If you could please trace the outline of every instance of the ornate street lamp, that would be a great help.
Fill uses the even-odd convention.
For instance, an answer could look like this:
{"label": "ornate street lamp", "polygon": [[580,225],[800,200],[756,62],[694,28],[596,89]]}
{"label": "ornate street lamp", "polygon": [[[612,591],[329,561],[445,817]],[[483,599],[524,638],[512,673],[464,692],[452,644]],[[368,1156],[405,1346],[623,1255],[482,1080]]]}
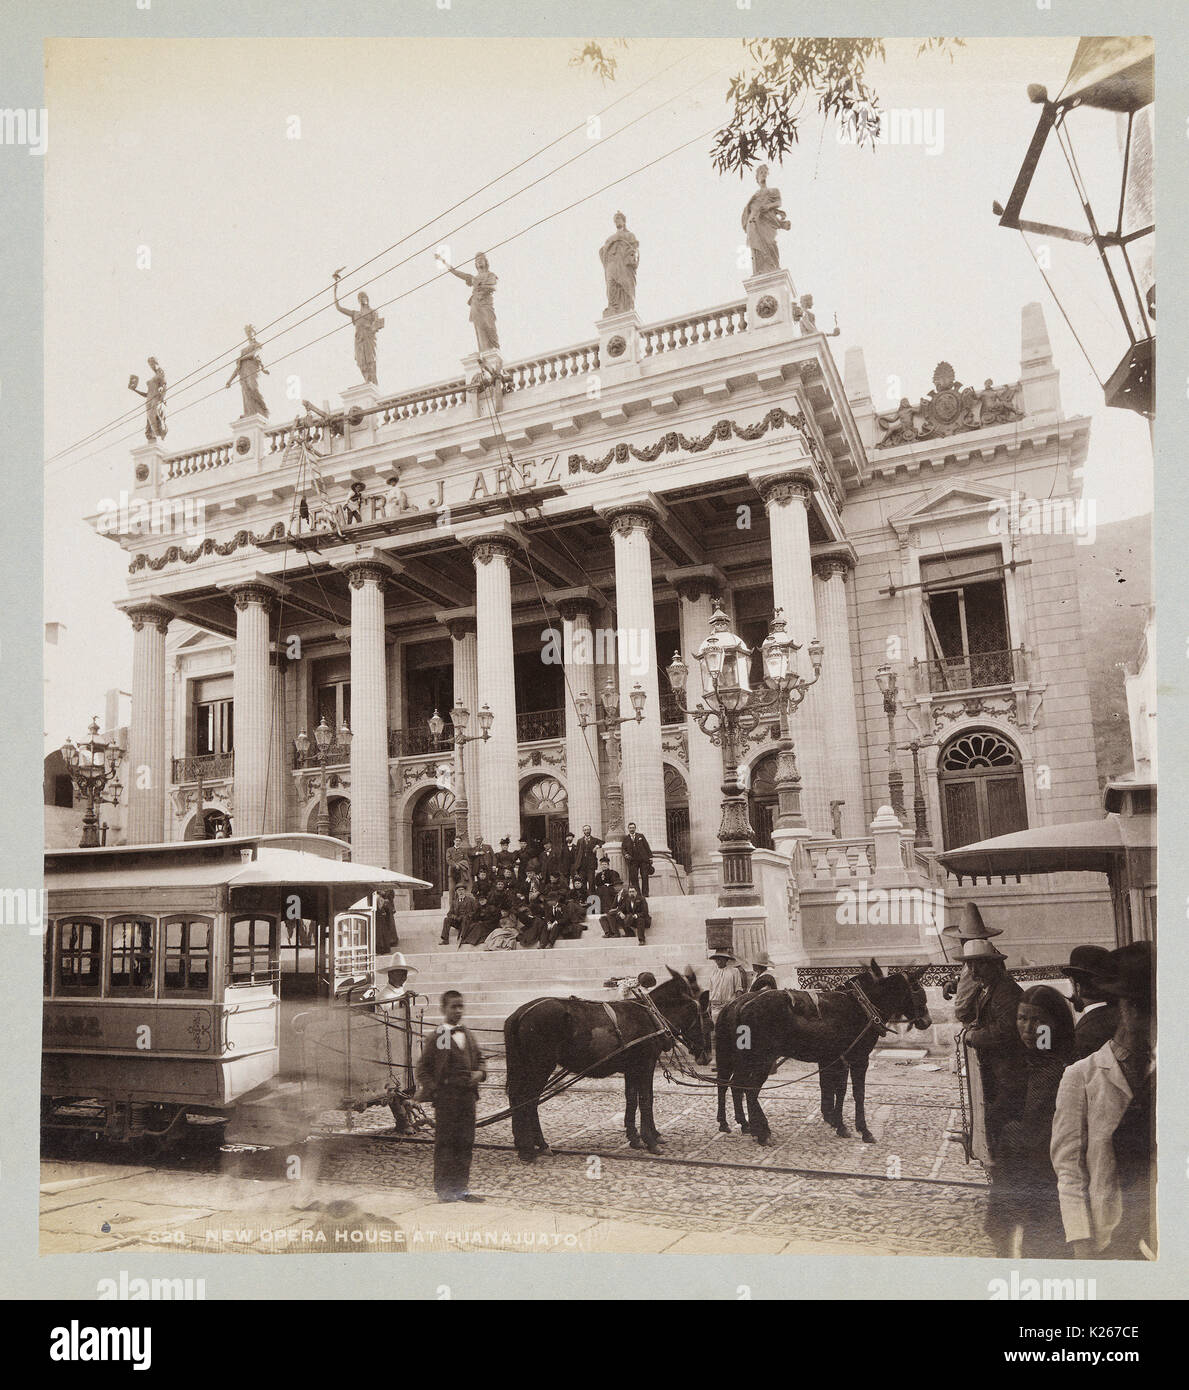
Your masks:
{"label": "ornate street lamp", "polygon": [[69,775],[87,803],[80,847],[98,847],[100,843],[97,808],[103,804],[117,805],[123,789],[118,777],[118,769],[125,752],[117,743],[98,740],[99,726],[96,715],[88,727],[89,740],[76,746],[69,737],[62,746],[61,753]]}
{"label": "ornate street lamp", "polygon": [[[1154,48],[1152,38],[1081,38],[1066,82],[1054,100],[1036,83],[1028,88],[1029,99],[1041,106],[1041,116],[1006,207],[993,203],[1000,225],[1020,231],[1103,390],[1106,405],[1130,409],[1150,419],[1153,408],[1155,290],[1154,283],[1153,138]],[[1071,242],[1097,254],[1101,275],[1086,284],[1087,253],[1060,245]],[[1100,331],[1103,323],[1123,326],[1107,340]]]}
{"label": "ornate street lamp", "polygon": [[888,782],[890,806],[903,823],[906,813],[904,799],[903,778],[898,765],[895,725],[898,706],[897,689],[897,673],[891,665],[885,663],[879,666],[875,673],[875,680],[883,699],[884,710],[887,718],[889,740],[887,749],[889,761]]}
{"label": "ornate street lamp", "polygon": [[647,693],[637,681],[628,695],[634,714],[621,716],[619,695],[612,680],[608,679],[599,699],[604,711],[602,719],[591,719],[595,704],[588,693],[584,691],[575,696],[574,702],[580,728],[592,727],[601,734],[607,749],[609,774],[608,797],[608,836],[623,835],[623,793],[621,777],[622,765],[619,726],[627,722],[642,722]]}
{"label": "ornate street lamp", "polygon": [[[469,742],[484,742],[489,739],[494,717],[493,713],[485,702],[477,714],[480,733],[467,734],[470,712],[461,699],[457,698],[451,713],[453,752],[453,773],[455,804],[455,839],[446,856],[451,876],[451,897],[462,886],[470,884],[470,850],[468,818],[469,810],[465,780],[463,750]],[[436,709],[427,722],[434,741],[440,740],[445,728],[445,723]]]}
{"label": "ornate street lamp", "polygon": [[719,900],[722,907],[751,905],[759,901],[755,892],[752,868],[753,847],[747,809],[747,797],[738,780],[738,759],[750,748],[749,738],[775,707],[781,714],[782,747],[785,756],[784,812],[794,817],[798,792],[794,763],[789,764],[793,741],[788,737],[787,706],[797,707],[820,673],[822,646],[815,640],[809,648],[815,667],[815,677],[807,682],[790,665],[798,646],[788,638],[780,612],[775,615],[764,647],[765,679],[761,688],[752,690],[750,676],[752,650],[732,631],[726,614],[717,606],[710,620],[710,633],[694,655],[699,667],[703,699],[693,710],[685,706],[689,669],[677,652],[666,673],[685,714],[721,749],[723,766],[721,821],[718,836],[722,853],[723,883]]}
{"label": "ornate street lamp", "polygon": [[915,738],[909,743],[900,747],[905,751],[910,751],[913,762],[913,772],[914,790],[913,807],[916,844],[920,847],[930,847],[931,842],[929,832],[926,803],[924,795],[919,762],[919,754],[922,747],[932,746],[932,741]]}
{"label": "ornate street lamp", "polygon": [[[329,836],[330,826],[327,797],[327,766],[333,754],[349,753],[352,735],[345,721],[339,731],[337,745],[335,746],[335,735],[323,716],[314,731],[314,757],[320,768],[319,789],[319,807],[315,825],[315,833]],[[293,740],[300,761],[304,763],[310,750],[310,739],[303,729]]]}

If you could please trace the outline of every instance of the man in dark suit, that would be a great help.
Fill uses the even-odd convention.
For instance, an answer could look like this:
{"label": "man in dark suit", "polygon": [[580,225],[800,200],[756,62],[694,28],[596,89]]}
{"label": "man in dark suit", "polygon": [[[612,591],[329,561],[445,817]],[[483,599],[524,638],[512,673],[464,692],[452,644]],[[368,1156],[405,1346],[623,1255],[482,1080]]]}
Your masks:
{"label": "man in dark suit", "polygon": [[1118,1005],[1098,989],[1099,978],[1112,974],[1111,952],[1101,946],[1085,945],[1076,947],[1071,951],[1069,963],[1061,968],[1071,981],[1073,1006],[1079,1015],[1075,1028],[1075,1059],[1086,1057],[1097,1051],[1114,1036],[1118,1025]]}
{"label": "man in dark suit", "polygon": [[486,843],[480,834],[476,839],[470,854],[470,860],[473,876],[477,878],[482,869],[491,878],[494,868],[494,854],[490,845]]}
{"label": "man in dark suit", "polygon": [[590,825],[583,825],[582,834],[574,843],[574,858],[570,874],[581,876],[586,894],[590,895],[598,866],[598,851],[604,842],[592,834]]}
{"label": "man in dark suit", "polygon": [[564,882],[568,885],[572,878],[575,855],[575,837],[573,832],[567,831],[564,837],[563,843],[558,855],[558,867]]}
{"label": "man in dark suit", "polygon": [[637,889],[642,897],[648,898],[649,877],[653,871],[651,846],[645,837],[637,831],[636,824],[632,821],[628,826],[622,842],[622,851],[627,869],[629,886]]}
{"label": "man in dark suit", "polygon": [[618,894],[615,906],[609,916],[609,920],[619,933],[625,936],[635,935],[639,944],[644,946],[646,932],[650,924],[650,915],[647,900],[633,887],[629,886]]}
{"label": "man in dark suit", "polygon": [[476,1109],[479,1083],[487,1079],[483,1054],[468,1029],[462,1023],[463,995],[450,989],[441,996],[442,1023],[425,1042],[415,1068],[418,1087],[414,1100],[434,1104],[434,1186],[440,1202],[483,1202],[485,1198],[471,1193],[468,1186],[475,1131]]}
{"label": "man in dark suit", "polygon": [[560,858],[551,841],[546,840],[542,846],[538,856],[539,862],[539,871],[546,882],[555,874],[562,878],[562,872],[560,862]]}

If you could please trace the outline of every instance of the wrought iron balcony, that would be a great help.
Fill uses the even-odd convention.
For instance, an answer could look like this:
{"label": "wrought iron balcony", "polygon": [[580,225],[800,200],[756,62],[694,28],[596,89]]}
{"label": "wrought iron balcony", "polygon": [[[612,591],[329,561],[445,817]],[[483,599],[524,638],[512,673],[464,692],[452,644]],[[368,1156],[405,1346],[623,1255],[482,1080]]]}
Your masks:
{"label": "wrought iron balcony", "polygon": [[563,709],[545,711],[523,712],[517,714],[517,738],[520,743],[563,738],[565,733],[565,713]]}
{"label": "wrought iron balcony", "polygon": [[1025,648],[1021,647],[1002,650],[968,654],[925,662],[913,662],[918,691],[922,689],[926,680],[930,693],[949,693],[998,687],[1026,681],[1028,677]]}
{"label": "wrought iron balcony", "polygon": [[231,778],[234,772],[234,753],[208,754],[172,758],[172,780],[174,784],[179,784],[195,782],[201,777],[204,782],[214,782]]}
{"label": "wrought iron balcony", "polygon": [[[337,738],[332,740],[327,751],[326,762],[328,766],[343,765],[350,763],[350,743],[340,742]],[[294,750],[294,768],[316,767],[320,764],[316,746],[312,740],[304,756]]]}
{"label": "wrought iron balcony", "polygon": [[441,736],[436,739],[426,726],[404,729],[389,729],[388,734],[388,757],[393,758],[442,754],[450,755],[453,747],[453,725],[447,720]]}

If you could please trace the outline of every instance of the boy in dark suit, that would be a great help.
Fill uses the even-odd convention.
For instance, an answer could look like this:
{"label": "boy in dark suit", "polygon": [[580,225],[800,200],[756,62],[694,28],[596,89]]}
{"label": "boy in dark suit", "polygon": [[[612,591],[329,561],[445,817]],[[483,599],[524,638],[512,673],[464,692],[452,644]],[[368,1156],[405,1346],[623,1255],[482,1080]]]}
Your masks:
{"label": "boy in dark suit", "polygon": [[440,1202],[481,1202],[486,1199],[470,1192],[468,1186],[474,1140],[478,1084],[486,1079],[483,1054],[467,1028],[462,1023],[463,995],[450,989],[441,996],[442,1023],[426,1041],[416,1066],[417,1091],[414,1099],[433,1103],[435,1120],[434,1155],[434,1186]]}

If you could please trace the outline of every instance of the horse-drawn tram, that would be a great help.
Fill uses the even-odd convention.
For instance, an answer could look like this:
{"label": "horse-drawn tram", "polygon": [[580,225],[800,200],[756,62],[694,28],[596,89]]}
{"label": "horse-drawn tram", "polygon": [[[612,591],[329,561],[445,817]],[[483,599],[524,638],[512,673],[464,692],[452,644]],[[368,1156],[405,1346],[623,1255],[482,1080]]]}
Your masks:
{"label": "horse-drawn tram", "polygon": [[364,1094],[409,1088],[419,1019],[408,994],[376,980],[375,895],[382,886],[423,887],[418,879],[350,861],[346,842],[319,835],[289,834],[51,852],[46,855],[47,926],[44,941],[42,1128],[102,1132],[107,1138],[163,1140],[180,1137],[186,1126],[206,1125],[216,1135],[238,1106],[272,1095],[287,1095],[296,1121],[322,1104],[336,1106]]}

